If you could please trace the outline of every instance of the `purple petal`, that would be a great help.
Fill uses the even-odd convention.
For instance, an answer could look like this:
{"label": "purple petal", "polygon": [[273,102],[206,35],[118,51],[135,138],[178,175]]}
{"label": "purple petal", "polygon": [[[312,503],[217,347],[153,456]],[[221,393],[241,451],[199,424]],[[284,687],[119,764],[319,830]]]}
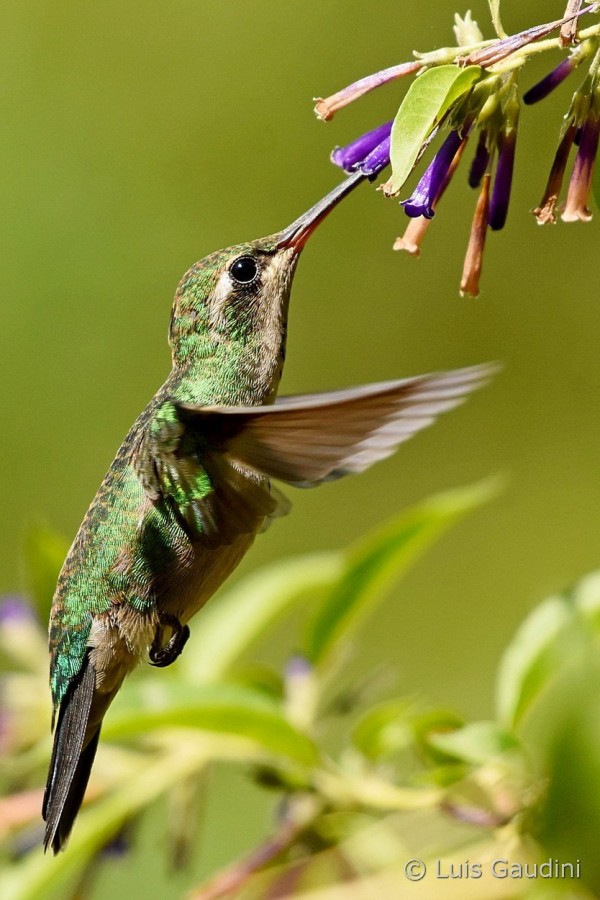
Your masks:
{"label": "purple petal", "polygon": [[592,166],[596,158],[598,150],[600,120],[597,115],[592,113],[588,117],[581,130],[579,138],[579,148],[578,152],[581,156],[583,161],[586,166]]}
{"label": "purple petal", "polygon": [[576,67],[576,63],[572,57],[568,57],[537,83],[528,90],[523,96],[524,103],[530,105],[542,100],[561,84]]}
{"label": "purple petal", "polygon": [[360,171],[371,179],[375,177],[378,173],[388,165],[390,160],[390,151],[391,139],[389,135],[367,155],[360,166]]}
{"label": "purple petal", "polygon": [[469,173],[468,180],[469,187],[475,188],[479,187],[483,177],[487,169],[490,158],[490,153],[487,144],[487,131],[480,131],[479,140]]}
{"label": "purple petal", "polygon": [[433,204],[445,186],[448,172],[463,139],[458,131],[451,131],[420,180],[410,198],[401,202],[405,212],[409,217],[414,218],[422,215],[431,219],[434,215]]}
{"label": "purple petal", "polygon": [[562,136],[557,149],[555,155],[542,200],[537,208],[533,212],[539,224],[554,223],[556,219],[554,211],[561,191],[566,166],[570,152],[576,136],[582,130],[577,128],[575,124],[571,122]]}
{"label": "purple petal", "polygon": [[489,225],[492,230],[501,230],[505,223],[510,199],[516,142],[516,129],[513,128],[509,131],[499,133],[499,153],[489,210]]}
{"label": "purple petal", "polygon": [[578,150],[569,186],[564,210],[561,217],[565,221],[589,221],[593,215],[587,206],[592,185],[593,173],[599,144],[600,132],[600,119],[594,110],[588,116],[581,130]]}
{"label": "purple petal", "polygon": [[24,622],[31,622],[36,618],[30,604],[21,596],[17,595],[6,595],[0,599],[0,625],[11,624],[18,624]]}
{"label": "purple petal", "polygon": [[305,678],[312,672],[312,667],[309,661],[303,656],[298,654],[291,657],[288,661],[285,668],[285,675],[286,679]]}
{"label": "purple petal", "polygon": [[332,162],[348,172],[353,172],[377,146],[390,136],[393,120],[365,133],[349,144],[344,147],[336,147],[330,157]]}

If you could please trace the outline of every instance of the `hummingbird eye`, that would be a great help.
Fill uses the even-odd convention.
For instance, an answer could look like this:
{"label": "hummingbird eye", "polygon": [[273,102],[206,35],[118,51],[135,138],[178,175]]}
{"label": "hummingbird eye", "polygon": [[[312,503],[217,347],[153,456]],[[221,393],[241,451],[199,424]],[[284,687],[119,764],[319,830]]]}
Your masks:
{"label": "hummingbird eye", "polygon": [[237,283],[245,285],[249,284],[257,277],[258,271],[258,265],[255,259],[250,256],[243,256],[236,259],[231,265],[229,271],[231,276]]}

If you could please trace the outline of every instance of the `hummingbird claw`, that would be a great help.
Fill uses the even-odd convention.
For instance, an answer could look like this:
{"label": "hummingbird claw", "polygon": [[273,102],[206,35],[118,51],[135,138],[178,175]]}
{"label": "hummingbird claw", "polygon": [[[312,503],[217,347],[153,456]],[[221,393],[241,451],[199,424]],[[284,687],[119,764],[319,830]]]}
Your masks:
{"label": "hummingbird claw", "polygon": [[[178,619],[174,616],[165,614],[161,617],[160,623],[157,628],[154,640],[150,648],[149,655],[150,662],[153,666],[160,667],[166,667],[172,664],[180,655],[190,635],[190,628],[186,625],[182,626]],[[163,626],[171,627],[172,634],[166,645],[162,647]]]}

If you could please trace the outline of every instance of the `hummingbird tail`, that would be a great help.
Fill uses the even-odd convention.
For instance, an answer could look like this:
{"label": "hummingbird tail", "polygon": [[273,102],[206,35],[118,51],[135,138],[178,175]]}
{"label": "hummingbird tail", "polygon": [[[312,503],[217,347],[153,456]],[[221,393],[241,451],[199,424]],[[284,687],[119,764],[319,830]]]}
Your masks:
{"label": "hummingbird tail", "polygon": [[102,718],[92,714],[92,705],[95,689],[96,672],[88,654],[78,677],[72,682],[66,695],[61,702],[54,738],[53,750],[43,803],[42,815],[46,823],[44,850],[51,846],[54,854],[58,853],[65,845],[84,797],[99,739]]}

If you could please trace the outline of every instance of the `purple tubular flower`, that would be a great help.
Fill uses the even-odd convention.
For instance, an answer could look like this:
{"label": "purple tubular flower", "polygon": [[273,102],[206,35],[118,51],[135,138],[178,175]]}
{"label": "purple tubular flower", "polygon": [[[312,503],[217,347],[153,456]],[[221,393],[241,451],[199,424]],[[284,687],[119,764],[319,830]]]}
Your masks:
{"label": "purple tubular flower", "polygon": [[561,84],[576,67],[576,61],[571,57],[567,57],[557,66],[523,95],[523,103],[531,105],[542,100]]}
{"label": "purple tubular flower", "polygon": [[489,211],[489,225],[492,230],[501,230],[505,224],[509,205],[514,163],[517,130],[513,128],[508,131],[501,132],[499,136],[499,152]]}
{"label": "purple tubular flower", "polygon": [[459,148],[464,140],[458,131],[451,131],[420,180],[410,198],[401,202],[405,212],[409,217],[414,218],[422,215],[429,219],[434,217],[433,204],[445,186],[447,173]]}
{"label": "purple tubular flower", "polygon": [[561,191],[566,166],[571,149],[577,134],[581,131],[572,121],[562,136],[554,158],[547,184],[540,205],[533,212],[539,224],[555,223],[556,219],[554,211]]}
{"label": "purple tubular flower", "polygon": [[583,125],[577,154],[569,186],[564,210],[561,217],[564,222],[577,221],[588,221],[592,218],[592,214],[587,205],[591,191],[593,174],[600,138],[600,118],[595,111],[591,111]]}
{"label": "purple tubular flower", "polygon": [[390,153],[391,139],[389,135],[367,155],[359,167],[361,172],[371,180],[383,169],[389,164],[390,158]]}
{"label": "purple tubular flower", "polygon": [[336,147],[330,157],[332,162],[347,172],[353,172],[365,159],[376,148],[386,139],[390,136],[393,120],[390,121],[371,130],[344,147]]}
{"label": "purple tubular flower", "polygon": [[487,144],[487,132],[482,130],[479,136],[479,140],[469,173],[468,180],[469,187],[475,188],[479,187],[489,164],[490,154]]}

